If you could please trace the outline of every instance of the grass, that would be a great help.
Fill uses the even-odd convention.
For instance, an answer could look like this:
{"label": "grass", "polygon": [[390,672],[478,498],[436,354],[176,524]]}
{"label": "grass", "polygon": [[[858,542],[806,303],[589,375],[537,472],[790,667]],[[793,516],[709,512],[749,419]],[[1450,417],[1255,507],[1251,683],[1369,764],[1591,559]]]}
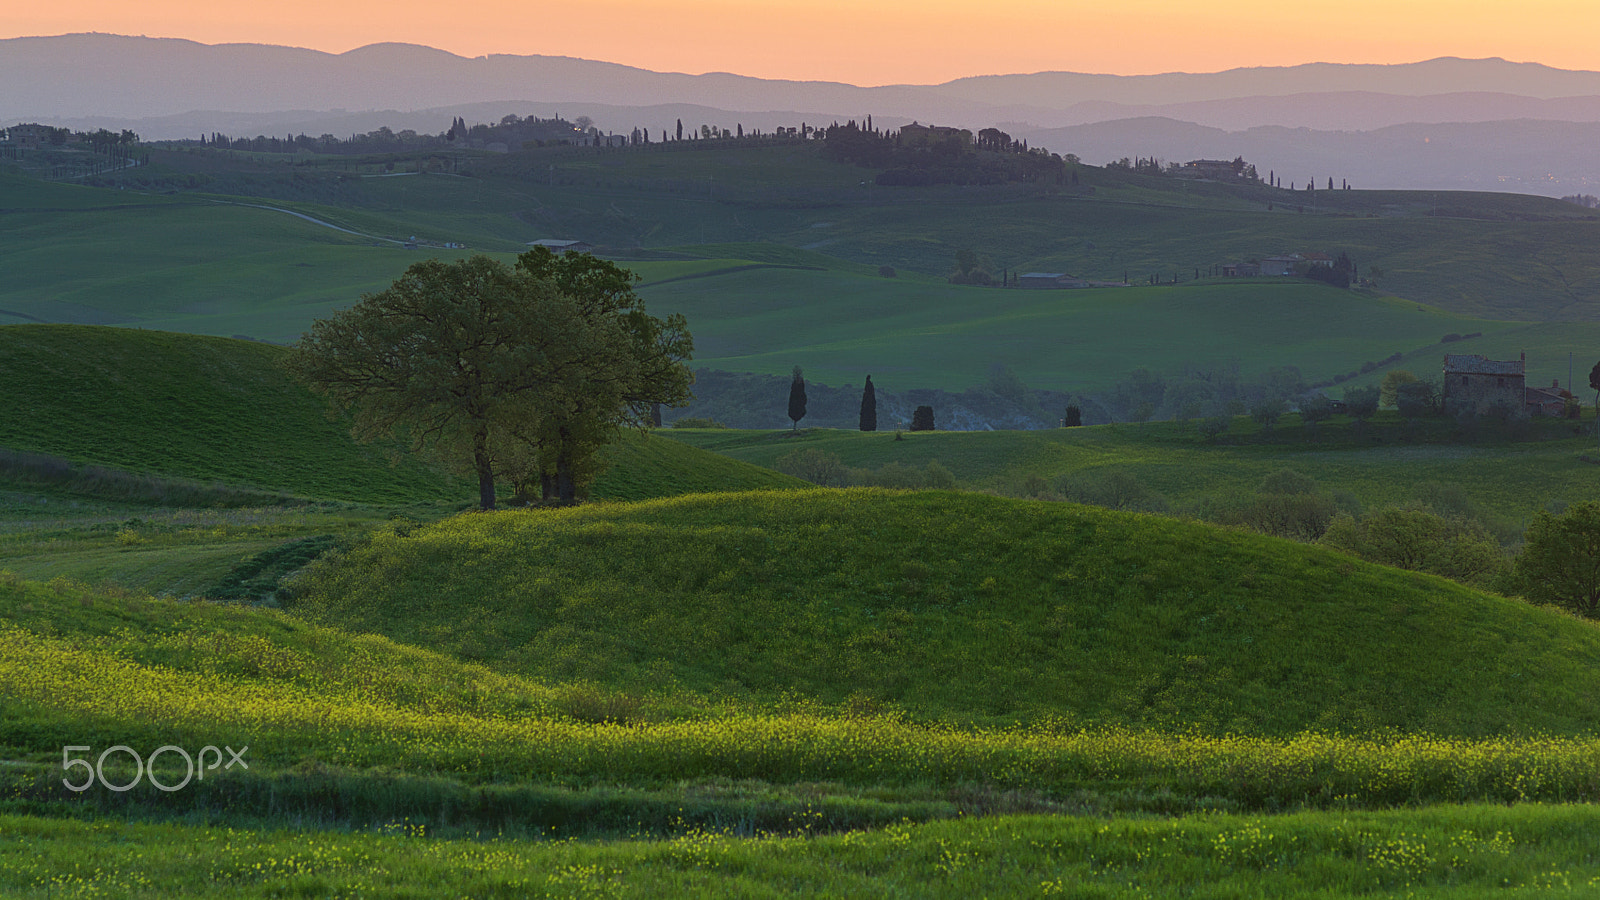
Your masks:
{"label": "grass", "polygon": [[292,381],[277,365],[283,349],[252,342],[124,329],[43,325],[0,327],[0,387],[13,401],[14,414],[0,421],[0,446],[134,471],[328,499],[394,503],[428,502],[451,499],[460,493],[451,477],[408,458],[393,466],[383,447],[356,444],[343,424],[326,416],[326,403]]}
{"label": "grass", "polygon": [[[242,605],[183,602],[0,575],[0,893],[10,896],[529,896],[805,894],[1117,896],[1186,890],[1198,896],[1533,892],[1595,883],[1589,807],[1539,804],[1591,800],[1600,781],[1589,675],[1600,647],[1592,625],[1432,579],[1375,567],[1300,545],[1145,517],[963,494],[814,491],[707,496],[397,524],[295,583],[293,614]],[[249,771],[216,773],[175,793],[63,789],[61,746],[134,747],[248,746]],[[168,785],[184,777],[169,752],[159,772]],[[135,773],[111,761],[106,777],[121,784]]]}
{"label": "grass", "polygon": [[[212,181],[203,189],[274,198],[370,233],[465,241],[476,247],[509,251],[538,236],[571,235],[613,246],[675,247],[760,242],[826,253],[871,270],[882,264],[933,277],[949,272],[956,249],[973,249],[1009,271],[1067,271],[1096,279],[1192,277],[1194,268],[1304,249],[1351,253],[1363,270],[1383,269],[1382,286],[1412,300],[1489,320],[1592,320],[1591,300],[1600,284],[1600,271],[1586,252],[1600,223],[1590,212],[1546,198],[1487,193],[1374,191],[1320,192],[1308,213],[1304,193],[1193,183],[1080,166],[1080,187],[1045,190],[1036,186],[894,189],[872,187],[873,171],[828,162],[814,146],[744,147],[702,145],[597,154],[565,149],[537,150],[463,163],[471,178],[448,175],[343,179],[331,159],[309,166],[265,166],[233,154],[182,154],[169,160],[177,186],[186,187],[185,165]],[[119,177],[131,182],[151,174],[132,169]],[[249,178],[224,177],[230,168],[253,171]]]}
{"label": "grass", "polygon": [[[983,383],[994,366],[1007,365],[1031,387],[1070,391],[1103,391],[1141,365],[1173,373],[1185,363],[1204,369],[1234,364],[1252,377],[1275,365],[1296,364],[1310,381],[1329,379],[1395,353],[1419,353],[1439,366],[1438,340],[1445,334],[1483,332],[1482,347],[1499,346],[1497,335],[1516,326],[1464,318],[1388,299],[1377,299],[1318,285],[1261,280],[1245,283],[1059,291],[1002,290],[825,272],[749,269],[642,288],[652,311],[684,313],[696,338],[696,367],[785,375],[798,363],[810,379],[830,385],[859,384],[869,372],[882,389],[940,388],[955,391]],[[1550,366],[1553,359],[1540,342],[1528,344],[1537,365]],[[1594,329],[1573,325],[1571,340],[1580,340]],[[1564,345],[1560,352],[1561,378],[1566,379]]]}
{"label": "grass", "polygon": [[721,455],[699,450],[664,436],[664,432],[645,433],[623,432],[619,439],[602,450],[602,459],[607,465],[590,488],[592,498],[604,501],[633,501],[708,492],[803,488],[810,486],[799,479]]}
{"label": "grass", "polygon": [[[1588,735],[1458,738],[1403,734],[1242,736],[1110,726],[1079,728],[1058,717],[1031,727],[976,728],[915,721],[857,698],[831,707],[816,686],[796,677],[788,696],[764,704],[717,702],[668,677],[631,697],[595,680],[530,679],[388,640],[320,627],[270,609],[149,599],[126,591],[92,591],[60,579],[45,586],[8,576],[0,580],[0,756],[10,760],[0,783],[0,813],[299,823],[319,828],[369,827],[400,815],[459,830],[540,822],[578,832],[673,828],[669,797],[681,797],[678,816],[701,823],[745,821],[744,829],[829,831],[882,825],[896,819],[1017,811],[1157,812],[1355,808],[1466,801],[1563,801],[1591,798],[1600,777],[1596,740]],[[1507,651],[1529,653],[1515,673],[1501,673],[1467,626],[1454,629],[1487,685],[1515,688],[1517,696],[1481,702],[1497,729],[1584,715],[1568,674],[1588,663],[1555,659],[1584,652],[1567,624],[1528,624],[1500,609],[1488,617],[1526,640]],[[248,770],[213,772],[187,792],[70,793],[61,785],[63,744],[102,750],[119,744],[147,756],[157,747],[248,746]],[[1394,663],[1353,673],[1375,712],[1405,706],[1398,683],[1444,709],[1414,719],[1441,725],[1461,704],[1432,678],[1402,682]],[[1289,700],[1315,682],[1270,660],[1280,673],[1252,690]],[[136,773],[115,756],[104,769],[111,784],[134,782]],[[174,754],[158,769],[166,785],[183,779]],[[1215,671],[1206,686],[1228,697],[1230,677]],[[1182,699],[1175,683],[1158,704]],[[1403,622],[1415,642],[1430,636]],[[1372,705],[1372,689],[1389,696]]]}
{"label": "grass", "polygon": [[1553,505],[1591,498],[1594,466],[1581,458],[1595,451],[1592,418],[1579,423],[1544,422],[1533,433],[1537,439],[1510,443],[1489,428],[1475,441],[1451,438],[1447,424],[1430,425],[1414,433],[1395,414],[1385,412],[1358,435],[1352,424],[1338,417],[1310,432],[1291,415],[1268,436],[1241,416],[1216,443],[1207,442],[1191,425],[1173,423],[1126,424],[1040,431],[944,432],[893,434],[814,428],[795,436],[786,431],[672,429],[671,438],[762,466],[774,466],[780,457],[805,447],[836,455],[848,466],[874,470],[893,463],[919,469],[935,459],[950,470],[961,488],[1022,494],[1029,475],[1051,484],[1065,476],[1125,472],[1166,497],[1179,510],[1203,500],[1251,493],[1265,476],[1287,467],[1313,478],[1327,491],[1345,491],[1368,509],[1401,504],[1443,484],[1461,492],[1484,514],[1519,524]]}
{"label": "grass", "polygon": [[[138,330],[76,326],[0,326],[0,389],[12,398],[17,414],[0,422],[0,446],[13,449],[7,468],[18,487],[47,481],[75,496],[138,500],[165,505],[262,505],[306,498],[395,505],[455,502],[471,496],[457,480],[405,453],[392,460],[393,446],[356,444],[343,422],[328,418],[326,403],[296,383],[278,365],[283,349],[254,342]],[[597,498],[638,499],[707,490],[768,488],[800,484],[797,480],[670,441],[626,434],[605,453],[611,465],[593,487]],[[142,478],[90,465],[150,474]]]}
{"label": "grass", "polygon": [[[1591,353],[1596,325],[1534,326],[1509,321],[1586,319],[1599,278],[1586,260],[1594,223],[1551,201],[1507,195],[1461,195],[1461,212],[1482,218],[1418,216],[1406,194],[1349,192],[1335,217],[1267,212],[1265,195],[1089,170],[1084,191],[1041,197],[1034,188],[863,190],[863,170],[832,165],[803,147],[586,154],[564,151],[474,162],[473,177],[435,174],[373,179],[309,166],[263,165],[219,154],[172,154],[210,179],[242,166],[248,177],[198,186],[261,196],[165,195],[33,182],[8,174],[0,264],[17,273],[0,291],[0,319],[120,324],[290,342],[314,320],[392,282],[410,262],[429,256],[519,249],[534,236],[571,235],[623,247],[675,248],[707,260],[637,262],[653,312],[688,314],[702,367],[785,375],[797,363],[825,384],[856,384],[870,370],[888,387],[965,389],[1003,362],[1035,388],[1099,390],[1138,365],[1174,373],[1182,365],[1237,365],[1252,376],[1274,365],[1295,365],[1316,381],[1402,351],[1435,368],[1442,334],[1484,332],[1482,340],[1450,349],[1502,355],[1528,349],[1539,380],[1566,375],[1559,356]],[[1271,279],[1212,281],[1171,287],[1061,292],[1001,291],[944,284],[955,249],[975,249],[1009,271],[1062,270],[1104,279],[1183,276],[1218,262],[1297,249],[1349,250],[1362,266],[1388,269],[1383,284],[1408,299],[1384,298]],[[233,201],[292,209],[365,234],[468,243],[474,250],[404,250]],[[879,264],[896,266],[902,278],[877,277]],[[146,178],[152,171],[135,169],[118,178]],[[549,165],[567,174],[548,184]]]}
{"label": "grass", "polygon": [[[1591,697],[1584,674],[1600,646],[1590,624],[1427,577],[1359,564],[1332,551],[1167,519],[950,492],[899,493],[864,490],[706,495],[613,507],[452,519],[429,527],[380,535],[308,577],[292,610],[316,622],[383,634],[528,677],[589,680],[635,694],[670,684],[697,695],[770,703],[792,693],[830,703],[903,710],[919,721],[1007,724],[1061,720],[1086,725],[1285,735],[1308,729],[1425,731],[1453,735],[1584,732],[1600,720],[1600,697]],[[1537,690],[1517,686],[1534,671],[1545,680]]]}
{"label": "grass", "polygon": [[0,888],[17,897],[107,896],[162,897],[388,896],[559,897],[835,896],[944,897],[956,895],[1117,897],[1179,895],[1212,898],[1266,896],[1290,898],[1400,894],[1421,897],[1537,896],[1592,889],[1600,880],[1589,837],[1600,823],[1592,806],[1568,806],[1465,806],[1373,813],[1309,813],[1264,817],[1207,815],[1161,820],[1017,817],[895,826],[881,831],[817,837],[741,838],[710,829],[687,829],[671,837],[608,843],[431,839],[425,827],[402,821],[365,834],[304,834],[280,830],[227,830],[176,824],[97,823],[0,816]]}

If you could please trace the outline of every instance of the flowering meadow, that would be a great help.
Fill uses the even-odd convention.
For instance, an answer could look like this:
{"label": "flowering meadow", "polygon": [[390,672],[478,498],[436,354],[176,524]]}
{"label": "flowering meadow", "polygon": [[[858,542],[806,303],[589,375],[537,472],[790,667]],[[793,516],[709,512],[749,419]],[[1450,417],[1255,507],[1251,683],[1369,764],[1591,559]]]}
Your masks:
{"label": "flowering meadow", "polygon": [[[285,609],[155,598],[126,590],[0,575],[0,894],[24,897],[950,895],[1120,896],[1180,890],[1211,897],[1587,890],[1600,871],[1591,849],[1600,760],[1587,671],[1598,644],[1589,624],[1427,577],[1366,566],[1314,548],[1176,522],[971,495],[853,491],[706,496],[565,511],[463,516],[426,526],[401,520],[317,565],[289,587]],[[224,748],[248,766],[220,768]]]}

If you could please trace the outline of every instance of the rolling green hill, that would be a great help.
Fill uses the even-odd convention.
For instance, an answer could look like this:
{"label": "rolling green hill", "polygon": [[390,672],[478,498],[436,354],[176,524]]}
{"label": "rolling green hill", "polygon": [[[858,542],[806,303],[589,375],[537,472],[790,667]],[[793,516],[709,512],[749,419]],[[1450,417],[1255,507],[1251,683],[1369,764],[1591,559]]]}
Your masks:
{"label": "rolling green hill", "polygon": [[407,250],[321,226],[282,212],[204,197],[176,197],[36,182],[16,177],[0,165],[0,268],[8,274],[0,294],[0,323],[37,322],[116,324],[288,342],[297,339],[313,319],[356,301],[362,292],[384,289],[409,263],[441,251]]}
{"label": "rolling green hill", "polygon": [[52,325],[19,325],[0,328],[0,388],[8,399],[9,414],[0,419],[0,446],[135,471],[220,482],[325,499],[394,503],[453,499],[460,494],[451,478],[411,459],[394,466],[384,447],[356,444],[345,425],[326,416],[326,403],[295,383],[276,363],[284,350],[255,342],[119,328]]}
{"label": "rolling green hill", "polygon": [[[1036,389],[1093,390],[1138,366],[1173,372],[1185,365],[1237,364],[1248,374],[1291,364],[1317,381],[1395,353],[1435,355],[1444,333],[1484,333],[1457,351],[1501,354],[1527,348],[1541,373],[1571,349],[1585,356],[1600,338],[1600,325],[1528,325],[1499,320],[1594,320],[1600,269],[1590,250],[1595,225],[1579,207],[1509,195],[1459,195],[1445,216],[1403,193],[1338,192],[1319,216],[1266,209],[1270,193],[1085,169],[1083,189],[1044,197],[1031,187],[862,189],[863,170],[831,164],[803,147],[620,153],[598,160],[573,151],[471,162],[472,177],[439,174],[375,177],[308,166],[268,166],[221,182],[230,157],[216,154],[199,174],[166,165],[176,195],[36,182],[0,168],[6,195],[0,203],[0,262],[11,275],[0,288],[0,320],[90,322],[292,341],[316,318],[386,285],[417,258],[519,248],[523,239],[559,235],[701,255],[703,259],[634,262],[653,312],[687,314],[703,367],[783,375],[796,363],[824,384],[856,384],[868,370],[900,388],[963,389],[981,383],[992,365],[1004,362]],[[1300,249],[1346,250],[1404,301],[1273,279],[1211,280],[1159,288],[1026,292],[954,286],[943,282],[956,249],[972,249],[1011,272],[1045,269],[1101,278],[1189,277],[1214,263]],[[253,192],[255,198],[196,193],[195,187]],[[387,241],[416,234],[425,243],[413,251]],[[431,248],[429,242],[467,242],[474,250]],[[900,278],[877,277],[879,263],[897,266]]]}
{"label": "rolling green hill", "polygon": [[1240,416],[1218,443],[1207,442],[1190,424],[1162,423],[1025,431],[907,433],[898,442],[892,434],[816,428],[793,435],[788,430],[674,429],[666,433],[679,440],[761,466],[773,466],[782,457],[806,447],[837,456],[845,466],[872,471],[894,463],[916,472],[935,460],[951,471],[959,488],[1021,494],[1030,475],[1053,487],[1062,479],[1121,473],[1165,497],[1179,511],[1203,500],[1249,495],[1266,476],[1287,467],[1316,480],[1324,490],[1346,492],[1368,510],[1415,501],[1445,485],[1471,502],[1481,514],[1506,520],[1516,531],[1541,509],[1595,498],[1593,454],[1593,423],[1544,422],[1537,440],[1510,443],[1487,429],[1480,440],[1450,439],[1447,422],[1414,435],[1394,413],[1385,412],[1362,434],[1341,416],[1310,433],[1291,415],[1267,438],[1255,424]]}
{"label": "rolling green hill", "polygon": [[1279,735],[1315,728],[1359,732],[1383,728],[1469,736],[1525,731],[1584,732],[1600,724],[1600,698],[1587,675],[1600,660],[1600,633],[1587,623],[1432,578],[1364,564],[1319,548],[1165,519],[971,494],[856,490],[698,496],[617,507],[459,517],[403,533],[380,534],[309,578],[291,609],[299,616],[456,654],[520,676],[588,680],[636,693],[668,686],[694,694],[774,701],[789,695],[903,708],[919,719],[998,722],[1041,721]]}
{"label": "rolling green hill", "polygon": [[[1395,353],[1421,353],[1439,366],[1438,340],[1445,334],[1483,332],[1487,342],[1523,326],[1469,319],[1391,299],[1374,298],[1321,285],[1255,280],[1237,283],[1060,291],[1002,290],[827,272],[769,269],[736,271],[642,287],[652,311],[685,313],[696,341],[696,367],[786,376],[797,363],[812,380],[832,385],[860,384],[869,372],[884,389],[944,388],[955,392],[984,382],[993,366],[1008,365],[1031,387],[1068,391],[1106,389],[1137,366],[1172,372],[1189,363],[1204,368],[1234,364],[1253,377],[1276,365],[1296,365],[1310,381],[1329,379]],[[1600,336],[1600,325],[1572,328],[1572,340]],[[1539,347],[1532,356],[1548,366],[1552,358]],[[1566,346],[1558,351],[1565,381]]]}
{"label": "rolling green hill", "polygon": [[290,159],[264,164],[259,156],[206,152],[164,154],[157,166],[108,177],[104,183],[258,197],[370,234],[467,243],[476,248],[510,251],[537,237],[574,236],[609,246],[659,248],[739,242],[766,242],[819,251],[874,268],[885,264],[935,277],[949,272],[957,249],[970,249],[991,261],[995,271],[1065,271],[1095,279],[1190,278],[1196,268],[1301,250],[1350,253],[1365,274],[1384,273],[1379,284],[1409,299],[1479,318],[1543,321],[1600,319],[1600,262],[1591,251],[1600,221],[1591,211],[1549,199],[1490,193],[1321,191],[1310,204],[1304,192],[1190,182],[1080,166],[1080,186],[1044,189],[1037,186],[890,188],[873,186],[874,171],[827,161],[819,147],[709,145],[595,154],[558,147],[460,160],[460,174],[416,173],[420,159],[397,158],[398,176],[385,178],[382,160]]}
{"label": "rolling green hill", "polygon": [[[132,471],[329,500],[384,504],[454,502],[471,496],[459,481],[405,453],[392,459],[393,446],[357,444],[345,423],[328,418],[326,403],[289,378],[277,364],[285,350],[257,342],[121,328],[61,325],[0,326],[0,390],[8,399],[9,414],[0,418],[0,447]],[[594,496],[605,499],[639,499],[699,491],[774,488],[800,485],[797,479],[665,439],[626,433],[604,453],[610,466],[593,487]]]}

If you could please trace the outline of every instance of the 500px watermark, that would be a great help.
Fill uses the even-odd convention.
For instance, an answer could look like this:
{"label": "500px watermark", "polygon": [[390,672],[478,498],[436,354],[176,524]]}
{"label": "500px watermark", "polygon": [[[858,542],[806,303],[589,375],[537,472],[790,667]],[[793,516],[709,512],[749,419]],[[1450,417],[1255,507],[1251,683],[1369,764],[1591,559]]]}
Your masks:
{"label": "500px watermark", "polygon": [[[197,774],[202,781],[207,770],[230,769],[236,764],[247,770],[249,766],[243,757],[248,750],[248,745],[237,751],[230,747],[225,748],[231,758],[223,766],[223,751],[212,745],[204,746],[194,758],[183,748],[171,745],[158,748],[145,759],[127,745],[115,745],[104,750],[93,765],[86,759],[72,756],[75,751],[93,751],[90,746],[64,746],[63,751],[63,772],[70,772],[79,766],[87,771],[83,781],[76,784],[69,778],[63,777],[63,785],[72,791],[81,792],[91,788],[97,780],[104,787],[115,792],[129,791],[147,777],[152,785],[160,790],[170,792],[183,789]],[[183,780],[175,784],[163,784],[157,778],[154,766],[156,759],[164,753],[176,753],[182,757],[188,769]],[[116,753],[126,754],[135,762],[136,770],[134,778],[126,784],[114,784],[105,777],[104,766],[106,759]],[[210,764],[206,765],[208,753],[215,754]]]}

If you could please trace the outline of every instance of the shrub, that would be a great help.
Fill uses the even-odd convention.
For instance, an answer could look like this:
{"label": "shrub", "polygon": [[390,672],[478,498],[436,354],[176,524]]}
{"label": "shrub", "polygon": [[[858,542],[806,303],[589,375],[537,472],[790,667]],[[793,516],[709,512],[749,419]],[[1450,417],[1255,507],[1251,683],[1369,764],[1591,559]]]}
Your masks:
{"label": "shrub", "polygon": [[812,447],[795,450],[778,458],[774,467],[779,471],[824,487],[842,487],[849,481],[849,472],[838,455]]}
{"label": "shrub", "polygon": [[1252,407],[1250,412],[1251,418],[1265,429],[1270,430],[1287,408],[1286,402],[1280,398],[1269,398],[1259,402]]}
{"label": "shrub", "polygon": [[1414,420],[1426,415],[1431,415],[1439,411],[1439,391],[1437,386],[1431,382],[1419,380],[1397,383],[1395,390],[1395,405],[1402,416],[1407,419]]}
{"label": "shrub", "polygon": [[897,273],[894,267],[886,265],[878,267],[878,275],[885,278],[893,278],[897,277]]}
{"label": "shrub", "polygon": [[1285,467],[1266,476],[1257,487],[1257,493],[1286,494],[1314,494],[1318,492],[1319,486],[1315,479]]}
{"label": "shrub", "polygon": [[1403,385],[1418,382],[1419,378],[1411,372],[1406,370],[1392,370],[1385,375],[1380,384],[1380,406],[1387,407],[1393,407],[1397,405],[1397,395],[1399,388]]}
{"label": "shrub", "polygon": [[1321,422],[1333,416],[1332,404],[1324,395],[1319,395],[1307,398],[1299,403],[1299,416],[1308,428],[1314,429]]}
{"label": "shrub", "polygon": [[1358,423],[1363,423],[1375,414],[1379,405],[1380,392],[1378,387],[1374,386],[1360,388],[1347,388],[1344,393],[1344,401],[1348,415]]}
{"label": "shrub", "polygon": [[1241,509],[1241,524],[1262,533],[1302,541],[1315,541],[1324,535],[1337,511],[1334,501],[1329,496],[1312,492],[1299,493],[1260,493]]}
{"label": "shrub", "polygon": [[671,428],[687,428],[726,429],[728,426],[711,418],[691,417],[684,417],[671,422]]}
{"label": "shrub", "polygon": [[933,407],[926,405],[921,405],[915,408],[909,431],[931,431],[935,430],[934,414]]}
{"label": "shrub", "polygon": [[1067,500],[1111,509],[1148,512],[1167,512],[1171,506],[1163,495],[1145,485],[1130,472],[1114,469],[1099,473],[1077,473],[1061,477],[1057,483],[1057,493]]}
{"label": "shrub", "polygon": [[1529,600],[1560,606],[1587,618],[1600,618],[1600,502],[1587,501],[1569,506],[1560,516],[1542,511],[1530,525],[1525,536],[1524,548],[1515,565],[1516,585]]}
{"label": "shrub", "polygon": [[1503,580],[1509,566],[1498,544],[1481,524],[1464,518],[1445,516],[1425,507],[1407,507],[1380,510],[1362,519],[1340,514],[1329,525],[1320,542],[1369,561],[1429,573],[1480,586],[1489,586]]}

